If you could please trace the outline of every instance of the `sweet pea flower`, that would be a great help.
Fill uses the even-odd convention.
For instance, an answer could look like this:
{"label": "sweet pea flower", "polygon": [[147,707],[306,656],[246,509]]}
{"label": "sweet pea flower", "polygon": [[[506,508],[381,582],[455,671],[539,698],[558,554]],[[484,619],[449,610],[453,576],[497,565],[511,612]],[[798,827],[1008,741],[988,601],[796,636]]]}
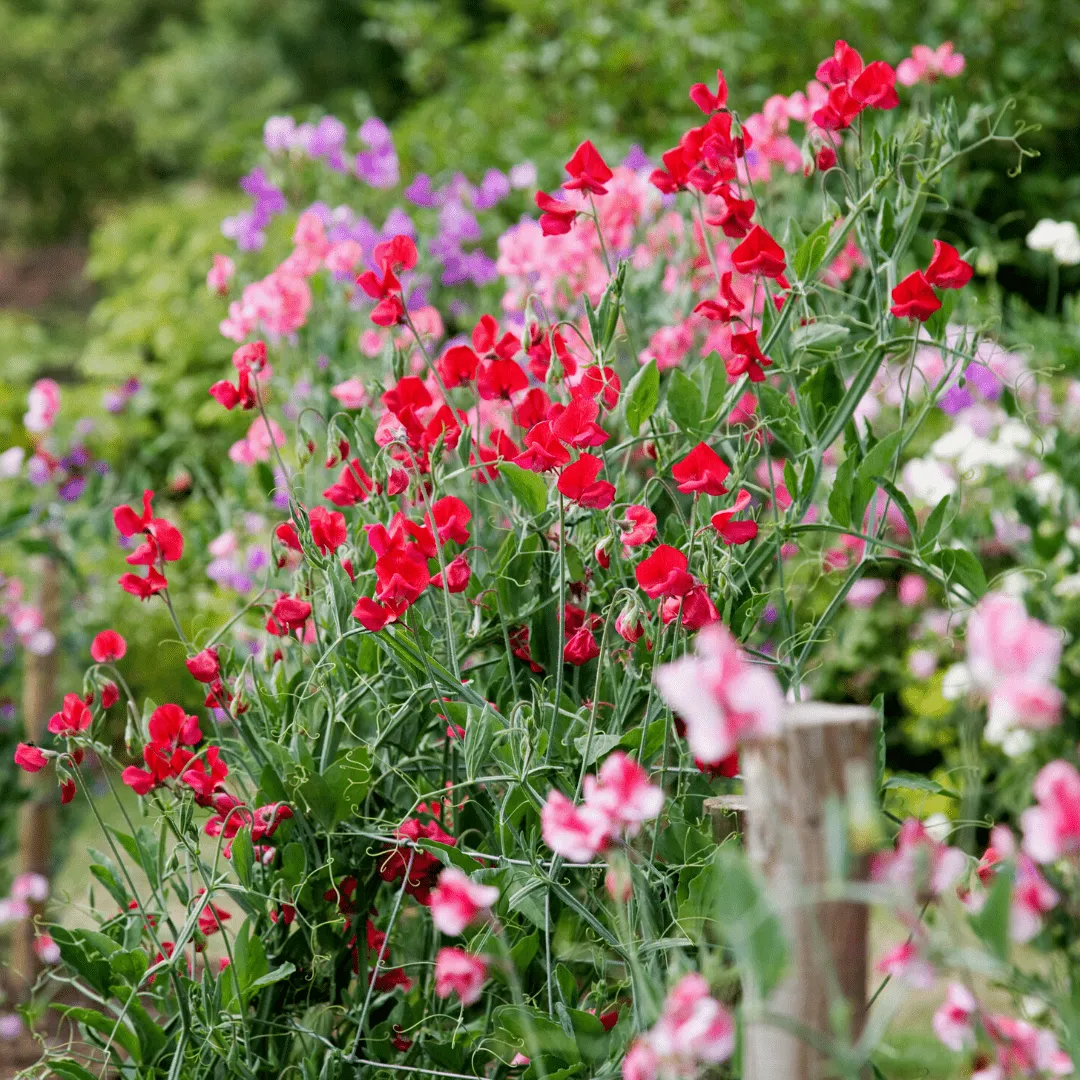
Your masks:
{"label": "sweet pea flower", "polygon": [[623,828],[630,837],[637,834],[643,822],[657,818],[664,805],[663,790],[649,782],[646,770],[622,751],[616,751],[605,760],[596,776],[586,776],[583,785],[585,804],[606,814],[612,822]]}
{"label": "sweet pea flower", "polygon": [[973,1020],[978,1008],[976,1000],[967,987],[960,983],[952,982],[947,988],[945,1001],[934,1014],[932,1021],[933,1029],[942,1043],[947,1047],[955,1051],[961,1051],[975,1044],[975,1034]]}
{"label": "sweet pea flower", "polygon": [[473,956],[458,947],[441,948],[436,958],[435,971],[435,992],[438,997],[445,999],[453,993],[457,994],[463,1006],[468,1006],[479,1000],[484,982],[487,976],[487,966],[483,957]]}
{"label": "sweet pea flower", "polygon": [[719,762],[734,752],[740,739],[774,732],[779,729],[783,702],[782,692],[774,675],[764,666],[750,663],[730,631],[720,623],[711,623],[697,635],[694,652],[658,668],[655,678],[663,698],[686,725],[687,743],[694,756],[707,764]]}
{"label": "sweet pea flower", "polygon": [[1049,863],[1080,850],[1080,775],[1074,766],[1064,760],[1056,760],[1043,767],[1036,776],[1032,789],[1038,805],[1024,810],[1020,818],[1023,835],[1022,850],[1038,863]]}
{"label": "sweet pea flower", "polygon": [[589,862],[609,841],[613,826],[611,818],[600,807],[587,805],[577,806],[557,790],[553,790],[549,795],[541,811],[542,834],[545,844],[556,854],[572,862]]}
{"label": "sweet pea flower", "polygon": [[111,629],[99,632],[92,641],[90,651],[92,659],[97,663],[105,663],[117,661],[123,658],[126,653],[126,640],[117,632]]}
{"label": "sweet pea flower", "polygon": [[951,78],[959,76],[965,69],[966,62],[964,56],[955,52],[952,41],[946,41],[936,49],[920,44],[914,46],[910,57],[901,61],[896,70],[897,79],[902,85],[910,87],[920,82],[933,83],[938,77]]}
{"label": "sweet pea flower", "polygon": [[433,923],[443,933],[449,936],[457,936],[471,923],[487,915],[491,906],[498,899],[499,891],[497,887],[474,883],[463,871],[454,867],[448,867],[440,874],[437,885],[429,897]]}
{"label": "sweet pea flower", "polygon": [[963,852],[940,842],[933,837],[922,822],[915,818],[909,818],[903,822],[897,837],[895,851],[878,853],[872,861],[871,872],[874,880],[894,885],[914,895],[938,896],[951,886],[964,871],[967,861]]}

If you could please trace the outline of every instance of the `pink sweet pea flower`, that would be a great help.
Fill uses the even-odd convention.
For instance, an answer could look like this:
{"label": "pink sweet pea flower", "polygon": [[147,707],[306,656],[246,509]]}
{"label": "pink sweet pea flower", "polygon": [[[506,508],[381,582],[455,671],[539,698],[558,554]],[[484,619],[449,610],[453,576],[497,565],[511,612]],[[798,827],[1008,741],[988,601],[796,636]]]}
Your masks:
{"label": "pink sweet pea flower", "polygon": [[437,955],[435,967],[435,992],[438,997],[447,998],[453,993],[457,994],[463,1006],[469,1006],[479,999],[487,973],[486,961],[481,957],[470,955],[461,948],[441,948]]}
{"label": "pink sweet pea flower", "polygon": [[1021,815],[1021,826],[1023,833],[1023,851],[1038,863],[1049,863],[1080,850],[1080,775],[1074,766],[1064,760],[1056,760],[1043,767],[1037,775],[1032,790],[1039,805],[1026,809]]}
{"label": "pink sweet pea flower", "polygon": [[735,751],[740,738],[774,732],[779,729],[783,699],[779,683],[767,668],[749,662],[731,632],[720,623],[712,623],[701,630],[695,642],[695,652],[658,668],[655,678],[663,698],[685,723],[687,742],[694,756],[707,764],[721,761]]}
{"label": "pink sweet pea flower", "polygon": [[463,871],[454,867],[448,867],[441,872],[437,884],[430,897],[430,905],[433,923],[443,933],[449,936],[459,935],[471,923],[487,915],[491,906],[499,897],[499,888],[474,883]]}
{"label": "pink sweet pea flower", "polygon": [[909,817],[901,826],[894,851],[876,854],[872,862],[871,868],[873,880],[894,885],[916,895],[938,896],[951,886],[964,871],[967,864],[966,856],[960,851],[934,839],[920,820]]}
{"label": "pink sweet pea flower", "polygon": [[934,1014],[932,1022],[933,1029],[942,1043],[947,1047],[955,1051],[961,1051],[975,1043],[975,1033],[973,1023],[973,1018],[978,1008],[975,998],[964,984],[952,982],[947,988],[945,1001]]}
{"label": "pink sweet pea flower", "polygon": [[583,785],[585,805],[604,814],[613,822],[625,829],[627,835],[633,836],[639,831],[642,823],[658,816],[664,805],[663,790],[649,782],[646,770],[620,750],[607,757],[596,777],[586,776]]}
{"label": "pink sweet pea flower", "polygon": [[598,807],[587,805],[578,807],[557,790],[553,790],[549,795],[541,812],[542,833],[545,844],[556,854],[572,862],[588,862],[609,842],[614,824],[609,816]]}

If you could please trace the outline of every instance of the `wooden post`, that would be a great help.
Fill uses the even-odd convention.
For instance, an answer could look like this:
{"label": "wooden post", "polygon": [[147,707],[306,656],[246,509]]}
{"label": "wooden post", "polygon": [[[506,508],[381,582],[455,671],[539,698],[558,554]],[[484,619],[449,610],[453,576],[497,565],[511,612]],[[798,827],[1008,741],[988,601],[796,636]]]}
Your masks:
{"label": "wooden post", "polygon": [[[857,785],[873,783],[875,712],[870,708],[820,703],[787,705],[780,735],[744,746],[740,761],[747,803],[745,841],[748,857],[762,878],[769,901],[777,908],[790,944],[788,970],[782,982],[762,1004],[764,1017],[747,1022],[744,1045],[743,1080],[824,1080],[832,1075],[826,1055],[792,1030],[816,1032],[831,1041],[837,1016],[847,1015],[847,1034],[854,1040],[862,1030],[866,1009],[868,914],[866,905],[849,901],[820,901],[813,897],[831,879],[826,830],[830,803],[838,810]],[[848,879],[865,877],[865,859],[848,869]],[[780,1023],[770,1022],[769,1016],[783,1018]]]}
{"label": "wooden post", "polygon": [[[48,768],[35,774],[25,774],[24,780],[28,795],[21,807],[19,827],[19,872],[34,872],[49,878],[51,872],[52,822],[56,783],[54,769]],[[53,709],[59,648],[57,643],[48,655],[40,656],[26,651],[24,659],[22,709],[26,740],[40,745],[46,734],[48,721]],[[34,921],[43,913],[43,905],[34,902],[31,906],[32,917],[13,928],[11,973],[27,988],[31,987],[42,966],[33,947],[35,938]],[[34,559],[38,582],[38,603],[42,611],[44,627],[58,639],[60,610],[60,578],[57,563],[48,557],[40,556]]]}
{"label": "wooden post", "polygon": [[742,795],[724,795],[705,798],[703,805],[704,809],[711,819],[714,842],[719,844],[732,835],[743,835],[745,831],[746,798]]}

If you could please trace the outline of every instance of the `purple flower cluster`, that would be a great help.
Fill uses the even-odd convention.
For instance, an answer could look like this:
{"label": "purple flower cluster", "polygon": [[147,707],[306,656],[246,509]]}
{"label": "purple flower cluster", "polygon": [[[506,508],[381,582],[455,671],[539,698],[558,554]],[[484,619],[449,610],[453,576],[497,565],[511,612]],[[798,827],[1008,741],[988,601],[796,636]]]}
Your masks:
{"label": "purple flower cluster", "polygon": [[276,116],[268,119],[264,126],[264,145],[271,154],[298,152],[314,160],[322,160],[332,169],[340,173],[355,172],[356,176],[373,187],[387,189],[395,187],[399,181],[399,163],[392,136],[387,126],[379,118],[368,118],[359,130],[358,137],[367,149],[356,154],[351,164],[346,156],[347,130],[343,122],[332,116],[325,116],[316,123],[297,124],[290,116]]}
{"label": "purple flower cluster", "polygon": [[266,242],[265,230],[273,216],[284,212],[287,208],[287,202],[281,191],[271,183],[261,167],[257,167],[240,180],[240,187],[255,200],[250,210],[225,219],[222,223],[221,230],[224,236],[235,241],[242,251],[260,250]]}

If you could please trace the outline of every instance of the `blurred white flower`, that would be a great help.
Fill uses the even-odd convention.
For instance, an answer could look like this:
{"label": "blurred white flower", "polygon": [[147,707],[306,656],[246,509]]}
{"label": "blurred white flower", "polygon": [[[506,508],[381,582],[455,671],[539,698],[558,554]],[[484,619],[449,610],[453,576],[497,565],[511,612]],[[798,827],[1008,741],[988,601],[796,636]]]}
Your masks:
{"label": "blurred white flower", "polygon": [[20,475],[25,454],[23,448],[18,446],[14,446],[0,454],[0,479],[12,479]]}
{"label": "blurred white flower", "polygon": [[1047,217],[1039,221],[1026,238],[1027,246],[1032,250],[1050,253],[1056,262],[1062,265],[1069,266],[1080,264],[1080,231],[1074,222],[1057,222]]}

